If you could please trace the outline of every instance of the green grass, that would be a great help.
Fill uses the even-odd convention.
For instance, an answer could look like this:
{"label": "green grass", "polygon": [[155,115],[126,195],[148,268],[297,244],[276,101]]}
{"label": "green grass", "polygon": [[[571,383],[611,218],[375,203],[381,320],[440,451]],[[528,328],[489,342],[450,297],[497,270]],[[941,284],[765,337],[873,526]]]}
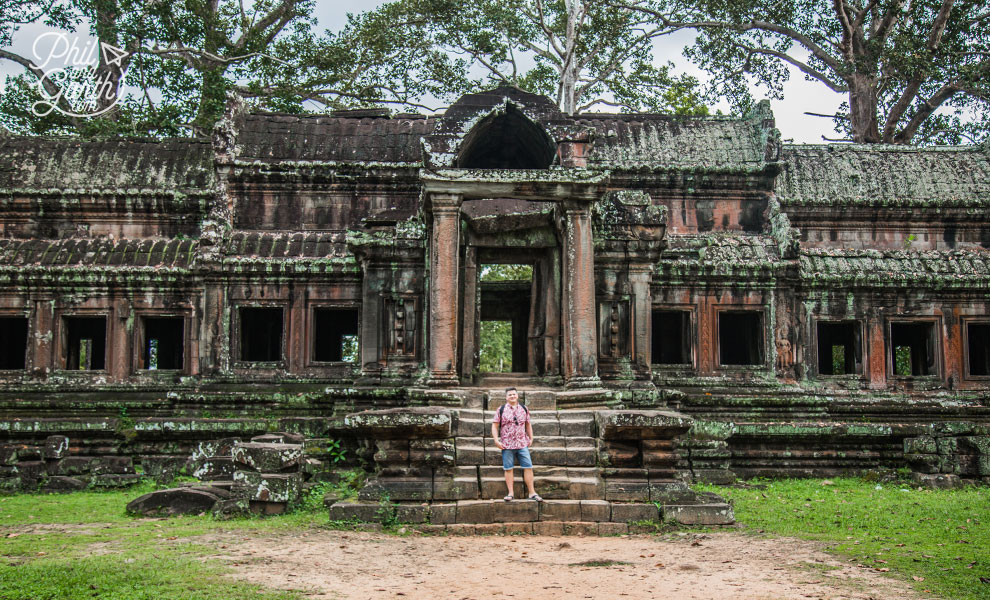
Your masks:
{"label": "green grass", "polygon": [[869,482],[859,479],[839,478],[826,485],[820,480],[781,480],[750,487],[704,487],[732,500],[737,520],[754,533],[793,537],[826,542],[830,551],[850,563],[881,571],[908,582],[918,590],[954,600],[990,599],[990,584],[981,583],[980,577],[990,578],[990,488],[974,487],[958,490],[919,490],[904,482],[883,483]]}
{"label": "green grass", "polygon": [[163,519],[136,519],[125,514],[124,507],[128,501],[155,488],[147,483],[127,490],[104,492],[87,491],[64,495],[24,494],[0,497],[0,598],[7,600],[66,600],[77,599],[138,600],[157,598],[205,600],[234,598],[256,600],[285,600],[301,598],[298,593],[270,590],[224,577],[229,570],[218,561],[205,558],[217,550],[206,543],[182,542],[189,537],[219,533],[254,535],[312,528],[326,523],[326,512],[314,496],[322,496],[324,488],[304,499],[299,508],[289,514],[265,518],[245,518],[221,521],[208,516],[188,516]]}

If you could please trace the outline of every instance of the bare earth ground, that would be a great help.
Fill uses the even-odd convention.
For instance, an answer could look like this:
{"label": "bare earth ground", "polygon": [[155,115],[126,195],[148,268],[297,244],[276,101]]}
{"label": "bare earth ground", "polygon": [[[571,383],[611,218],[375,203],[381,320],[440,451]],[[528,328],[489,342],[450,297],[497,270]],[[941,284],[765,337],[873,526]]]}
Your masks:
{"label": "bare earth ground", "polygon": [[[495,598],[526,598],[536,600],[640,598],[781,600],[798,599],[914,600],[922,597],[906,585],[872,570],[825,555],[820,544],[790,539],[761,539],[734,532],[664,536],[578,537],[500,536],[483,537],[393,536],[367,532],[313,531],[300,534],[235,534],[196,539],[217,544],[218,558],[235,568],[235,577],[274,588],[298,590],[313,598],[382,599],[395,597],[464,600]],[[595,567],[583,563],[608,560],[629,563]]]}

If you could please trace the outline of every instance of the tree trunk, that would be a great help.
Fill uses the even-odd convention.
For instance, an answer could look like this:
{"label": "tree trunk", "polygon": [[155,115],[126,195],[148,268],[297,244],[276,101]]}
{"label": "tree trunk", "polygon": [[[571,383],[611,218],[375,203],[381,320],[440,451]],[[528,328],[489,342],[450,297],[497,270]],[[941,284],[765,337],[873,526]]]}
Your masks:
{"label": "tree trunk", "polygon": [[860,74],[855,74],[848,80],[849,86],[849,106],[850,125],[853,141],[857,143],[878,143],[882,142],[879,130],[877,115],[877,99],[876,78]]}
{"label": "tree trunk", "polygon": [[579,62],[575,52],[579,34],[582,7],[582,0],[565,0],[567,13],[567,28],[564,48],[565,54],[562,58],[561,70],[560,93],[561,110],[566,114],[571,115],[577,111],[577,88],[579,75],[577,66]]}

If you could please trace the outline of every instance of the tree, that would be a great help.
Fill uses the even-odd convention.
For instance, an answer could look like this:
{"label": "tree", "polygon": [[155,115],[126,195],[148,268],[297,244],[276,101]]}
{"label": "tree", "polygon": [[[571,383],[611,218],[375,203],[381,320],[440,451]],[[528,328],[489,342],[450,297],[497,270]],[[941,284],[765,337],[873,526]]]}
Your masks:
{"label": "tree", "polygon": [[[170,135],[206,133],[221,114],[227,91],[236,90],[262,108],[302,113],[306,101],[323,108],[384,104],[415,105],[418,97],[467,86],[452,60],[422,47],[376,20],[353,16],[343,31],[314,34],[313,0],[257,0],[249,4],[233,0],[187,0],[177,3],[136,0],[76,0],[73,9],[77,18],[88,23],[97,40],[123,49],[129,54],[117,63],[101,57],[95,74],[109,78],[112,90],[103,103],[114,108],[99,118],[71,118],[54,111],[40,119],[29,110],[34,102],[43,98],[35,86],[42,73],[31,59],[3,49],[0,56],[24,66],[26,73],[8,80],[8,91],[0,101],[3,123],[15,131],[37,133],[71,132],[86,135],[120,134]],[[42,78],[47,97],[59,97],[55,82]]]}
{"label": "tree", "polygon": [[593,0],[397,0],[378,9],[377,14],[394,23],[395,28],[414,31],[419,39],[428,40],[431,46],[459,57],[469,66],[484,73],[483,78],[496,83],[508,83],[555,98],[562,111],[570,115],[604,104],[632,111],[671,111],[683,114],[708,114],[696,91],[697,81],[688,75],[673,76],[670,65],[656,65],[653,56],[653,43],[670,29],[655,24],[641,12],[627,9],[615,9]]}
{"label": "tree", "polygon": [[846,133],[852,141],[863,143],[958,143],[963,140],[977,141],[986,137],[990,104],[990,13],[984,0],[706,0],[676,5],[660,0],[618,1],[613,6],[639,11],[666,28],[695,28],[701,33],[687,53],[716,77],[714,90],[741,105],[748,101],[747,76],[752,76],[769,87],[778,99],[790,66],[848,99],[835,117],[837,130]]}

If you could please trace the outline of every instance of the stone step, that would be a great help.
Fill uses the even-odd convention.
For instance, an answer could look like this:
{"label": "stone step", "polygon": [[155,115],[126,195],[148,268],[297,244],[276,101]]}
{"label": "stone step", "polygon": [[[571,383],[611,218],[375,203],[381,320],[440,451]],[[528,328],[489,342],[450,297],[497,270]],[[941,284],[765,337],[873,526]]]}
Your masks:
{"label": "stone step", "polygon": [[[574,469],[563,467],[544,467],[539,470],[534,469],[534,483],[537,493],[546,499],[592,500],[604,498],[605,489],[603,480],[598,476],[594,469]],[[481,467],[480,492],[482,499],[500,499],[507,493],[503,470],[499,467]],[[514,486],[513,493],[516,498],[524,498],[528,495],[521,472],[516,471],[514,478]]]}
{"label": "stone step", "polygon": [[[598,456],[594,438],[552,436],[546,437],[537,436],[530,450],[530,454],[535,465],[570,466],[591,467],[596,465]],[[455,461],[459,466],[480,465],[492,465],[497,466],[502,464],[502,454],[492,438],[473,438],[461,437],[455,439]]]}
{"label": "stone step", "polygon": [[[524,405],[532,411],[541,410],[554,410],[557,408],[556,403],[556,393],[548,390],[529,390],[520,388],[518,391],[520,403]],[[488,390],[486,397],[485,407],[489,410],[495,410],[505,403],[505,399],[504,388]]]}
{"label": "stone step", "polygon": [[[594,413],[590,411],[551,411],[531,410],[530,415],[531,422],[536,436],[595,437]],[[496,413],[497,409],[484,411],[460,409],[454,421],[453,436],[466,436],[470,437],[485,436],[490,436],[492,422]]]}
{"label": "stone step", "polygon": [[666,505],[659,507],[653,503],[623,503],[598,500],[556,500],[546,499],[542,502],[518,499],[508,502],[497,499],[486,499],[438,503],[408,503],[385,505],[375,502],[336,502],[329,507],[329,517],[331,521],[380,522],[386,520],[403,523],[443,525],[466,524],[480,525],[503,523],[621,523],[658,522],[662,519],[667,522],[694,525],[726,525],[734,522],[732,507],[725,503]]}

